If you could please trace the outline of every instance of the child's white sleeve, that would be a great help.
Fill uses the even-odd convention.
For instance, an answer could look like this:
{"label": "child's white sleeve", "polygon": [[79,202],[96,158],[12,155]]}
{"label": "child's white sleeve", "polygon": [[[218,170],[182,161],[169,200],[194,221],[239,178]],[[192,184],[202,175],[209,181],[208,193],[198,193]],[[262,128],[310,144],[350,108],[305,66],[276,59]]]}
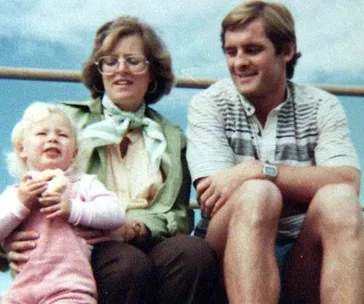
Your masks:
{"label": "child's white sleeve", "polygon": [[17,195],[18,191],[17,187],[11,186],[6,188],[6,189],[0,196],[0,241],[2,241],[11,234],[14,229],[26,218],[30,211],[29,209],[22,204],[19,200]]}
{"label": "child's white sleeve", "polygon": [[80,188],[80,192],[76,199],[71,199],[71,212],[68,222],[74,225],[80,225],[100,229],[114,229],[120,227],[125,221],[125,208],[114,193],[108,190],[95,176],[89,175],[84,175],[81,180]]}

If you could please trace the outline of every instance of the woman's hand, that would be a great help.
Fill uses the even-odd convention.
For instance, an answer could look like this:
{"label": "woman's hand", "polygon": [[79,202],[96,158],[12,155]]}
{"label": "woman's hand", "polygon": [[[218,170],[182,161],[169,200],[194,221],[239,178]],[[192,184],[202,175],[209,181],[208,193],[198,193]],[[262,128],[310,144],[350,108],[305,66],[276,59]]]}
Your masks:
{"label": "woman's hand", "polygon": [[10,263],[9,266],[15,273],[19,273],[22,265],[26,263],[29,259],[29,252],[35,248],[37,244],[37,240],[40,236],[34,231],[24,231],[20,232],[15,232],[12,234],[4,241],[3,246],[7,254],[8,259]]}
{"label": "woman's hand", "polygon": [[93,229],[81,228],[76,228],[76,234],[81,237],[85,239],[88,244],[92,245],[108,241],[112,241],[129,242],[136,239],[140,239],[147,238],[149,234],[148,230],[145,225],[141,222],[134,220],[127,220],[124,224],[118,228],[113,230],[108,230],[106,231]]}

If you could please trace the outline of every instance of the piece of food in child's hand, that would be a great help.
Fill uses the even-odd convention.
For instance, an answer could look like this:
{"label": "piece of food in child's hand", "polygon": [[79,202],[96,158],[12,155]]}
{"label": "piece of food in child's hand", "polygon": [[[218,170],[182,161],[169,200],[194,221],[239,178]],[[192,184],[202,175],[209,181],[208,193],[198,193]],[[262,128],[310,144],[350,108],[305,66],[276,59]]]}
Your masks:
{"label": "piece of food in child's hand", "polygon": [[66,190],[67,184],[67,178],[64,173],[63,170],[59,169],[45,169],[47,170],[39,171],[31,171],[27,173],[35,180],[43,180],[48,182],[47,192],[57,192],[62,193]]}

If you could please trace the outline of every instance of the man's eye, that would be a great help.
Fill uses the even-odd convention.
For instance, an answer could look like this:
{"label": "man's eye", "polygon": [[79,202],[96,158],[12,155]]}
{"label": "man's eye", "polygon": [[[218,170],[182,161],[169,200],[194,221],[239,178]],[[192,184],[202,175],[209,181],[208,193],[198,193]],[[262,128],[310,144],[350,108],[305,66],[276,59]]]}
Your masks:
{"label": "man's eye", "polygon": [[225,50],[225,52],[226,56],[231,57],[237,56],[236,55],[236,51],[231,49],[229,49]]}
{"label": "man's eye", "polygon": [[255,55],[260,53],[262,49],[257,47],[252,47],[250,48],[249,48],[245,51],[249,54]]}

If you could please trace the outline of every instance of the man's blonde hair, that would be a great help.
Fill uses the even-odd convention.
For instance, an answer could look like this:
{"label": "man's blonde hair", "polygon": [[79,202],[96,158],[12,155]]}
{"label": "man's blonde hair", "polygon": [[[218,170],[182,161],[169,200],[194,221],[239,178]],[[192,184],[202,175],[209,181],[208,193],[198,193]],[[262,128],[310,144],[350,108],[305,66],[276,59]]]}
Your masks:
{"label": "man's blonde hair", "polygon": [[244,28],[253,21],[260,19],[264,22],[265,31],[267,36],[271,41],[275,48],[277,56],[278,55],[292,45],[294,47],[295,53],[292,59],[286,64],[286,74],[288,79],[292,78],[294,74],[294,69],[298,59],[301,55],[301,53],[297,52],[295,26],[293,16],[286,6],[278,3],[273,3],[262,1],[257,1],[246,1],[231,10],[222,22],[221,35],[222,47],[224,50],[225,42],[225,35],[226,31],[233,31]]}

